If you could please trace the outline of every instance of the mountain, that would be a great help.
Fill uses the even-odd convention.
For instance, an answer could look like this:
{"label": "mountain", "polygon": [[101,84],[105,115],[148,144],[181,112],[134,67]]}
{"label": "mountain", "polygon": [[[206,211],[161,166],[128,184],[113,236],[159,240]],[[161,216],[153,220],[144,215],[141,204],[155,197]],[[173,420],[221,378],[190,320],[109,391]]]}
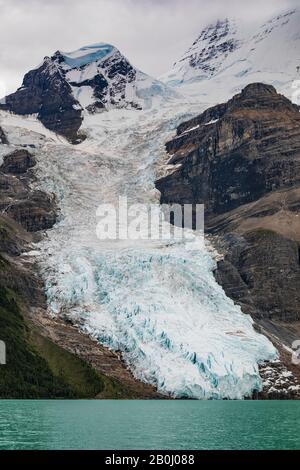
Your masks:
{"label": "mountain", "polygon": [[233,94],[239,91],[249,83],[262,82],[275,86],[277,90],[290,98],[294,95],[293,102],[299,99],[293,88],[293,82],[300,79],[300,36],[299,32],[300,10],[294,9],[277,15],[258,27],[246,24],[242,20],[228,18],[209,25],[203,30],[190,48],[174,65],[171,71],[160,78],[166,83],[174,87],[183,89],[195,95],[208,97],[210,101],[218,102],[229,99]]}
{"label": "mountain", "polygon": [[[299,336],[299,182],[299,108],[265,82],[269,76],[265,70],[260,82],[249,84],[251,73],[235,77],[230,66],[227,81],[218,82],[220,75],[225,74],[224,65],[248,47],[245,29],[240,23],[224,19],[201,34],[188,57],[178,67],[188,67],[189,72],[171,87],[147,76],[133,67],[117,49],[107,44],[89,46],[70,53],[58,51],[25,76],[22,87],[2,102],[0,113],[0,206],[0,327],[14,361],[9,361],[0,389],[4,397],[96,397],[157,398],[163,395],[176,398],[219,399],[237,399],[246,397],[295,398],[300,394],[299,372],[291,363],[291,342]],[[205,239],[195,231],[183,239],[160,238],[148,240],[149,204],[159,206],[160,202],[204,202],[207,208],[206,227],[211,236]],[[127,197],[128,209],[137,207],[141,239],[98,239],[99,204],[117,208],[120,196]],[[296,13],[276,19],[278,39]],[[244,89],[228,101],[219,101],[219,95],[229,93],[233,86]],[[160,227],[165,236],[172,227],[165,221]],[[222,103],[206,110],[208,101]],[[157,173],[165,174],[154,186]],[[288,75],[281,75],[282,83],[291,79]],[[197,94],[192,98],[186,94],[192,89]]]}
{"label": "mountain", "polygon": [[4,98],[0,104],[0,109],[23,115],[37,114],[39,120],[49,129],[68,138],[73,143],[78,143],[85,137],[79,131],[85,113],[94,113],[115,108],[135,109],[140,110],[151,106],[153,101],[172,97],[176,94],[164,84],[133,67],[127,59],[113,46],[101,43],[84,47],[73,52],[65,53],[58,50],[52,57],[46,57],[40,66],[28,72],[24,77],[22,87],[12,94]]}

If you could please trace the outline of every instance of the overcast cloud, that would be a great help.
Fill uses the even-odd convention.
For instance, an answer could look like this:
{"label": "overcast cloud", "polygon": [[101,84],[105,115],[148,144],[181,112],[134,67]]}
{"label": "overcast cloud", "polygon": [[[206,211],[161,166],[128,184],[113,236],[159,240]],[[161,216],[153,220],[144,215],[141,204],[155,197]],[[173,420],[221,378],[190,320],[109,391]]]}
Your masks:
{"label": "overcast cloud", "polygon": [[0,0],[1,27],[0,32],[0,81],[6,85],[7,92],[11,92],[20,85],[25,72],[39,64],[45,55],[50,55],[57,50],[70,51],[91,43],[108,42],[119,48],[135,66],[156,77],[169,70],[173,62],[181,56],[199,34],[203,26],[214,19],[232,16],[243,18],[250,22],[263,21],[274,13],[299,5],[299,0],[235,0],[48,0]]}

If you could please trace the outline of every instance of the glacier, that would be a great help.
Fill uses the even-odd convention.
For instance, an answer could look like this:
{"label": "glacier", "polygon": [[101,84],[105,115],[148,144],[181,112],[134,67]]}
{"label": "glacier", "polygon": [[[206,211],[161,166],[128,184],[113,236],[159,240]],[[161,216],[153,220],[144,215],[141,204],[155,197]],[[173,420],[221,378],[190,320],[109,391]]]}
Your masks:
{"label": "glacier", "polygon": [[78,109],[86,110],[92,113],[115,108],[131,108],[135,109],[146,108],[150,109],[153,105],[157,105],[165,101],[170,101],[179,96],[178,92],[156,79],[144,73],[132,65],[122,53],[114,46],[104,43],[99,43],[80,48],[71,52],[56,51],[51,58],[46,58],[53,70],[60,72],[71,88],[74,97],[78,104]]}
{"label": "glacier", "polygon": [[133,241],[119,240],[100,241],[96,235],[98,205],[105,203],[117,204],[119,196],[126,196],[129,203],[159,204],[159,194],[154,184],[157,175],[164,170],[168,158],[164,149],[165,141],[172,137],[178,124],[186,118],[199,113],[207,105],[182,100],[178,98],[142,111],[121,109],[93,115],[85,112],[83,127],[88,139],[75,147],[46,129],[32,117],[18,117],[2,112],[4,128],[12,144],[23,145],[29,141],[36,145],[36,187],[56,194],[61,210],[59,221],[33,249],[32,256],[38,264],[45,282],[50,315],[63,317],[113,351],[121,351],[123,360],[138,379],[154,385],[161,393],[178,398],[211,399],[241,399],[262,388],[258,364],[277,358],[277,352],[269,340],[253,329],[253,320],[229,299],[213,277],[217,254],[207,240],[203,241],[201,234],[194,233],[186,240],[158,241],[138,240]]}

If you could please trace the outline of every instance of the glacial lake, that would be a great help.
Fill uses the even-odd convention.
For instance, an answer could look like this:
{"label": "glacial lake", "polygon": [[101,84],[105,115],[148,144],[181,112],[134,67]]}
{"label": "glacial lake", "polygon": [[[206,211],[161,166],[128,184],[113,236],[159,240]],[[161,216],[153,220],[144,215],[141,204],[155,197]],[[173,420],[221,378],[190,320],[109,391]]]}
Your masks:
{"label": "glacial lake", "polygon": [[185,401],[116,401],[110,400],[98,401],[90,400],[76,401],[16,400],[0,400],[0,449],[26,449],[31,450],[72,449],[113,449],[124,450],[129,449],[166,450],[231,449],[300,449],[300,401]]}

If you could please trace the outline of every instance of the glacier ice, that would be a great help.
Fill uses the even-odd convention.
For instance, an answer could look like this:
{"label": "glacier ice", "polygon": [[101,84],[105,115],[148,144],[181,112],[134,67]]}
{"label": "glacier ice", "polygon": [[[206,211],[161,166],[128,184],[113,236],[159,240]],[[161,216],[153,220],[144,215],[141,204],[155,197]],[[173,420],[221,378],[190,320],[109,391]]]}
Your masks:
{"label": "glacier ice", "polygon": [[62,53],[65,63],[71,68],[79,68],[89,64],[96,61],[99,61],[111,54],[115,49],[112,45],[100,43],[92,45],[83,47],[76,51],[67,53]]}
{"label": "glacier ice", "polygon": [[120,195],[127,196],[129,203],[158,203],[159,196],[154,186],[155,177],[167,157],[164,152],[164,142],[174,134],[175,128],[185,115],[199,112],[199,104],[192,109],[191,104],[174,102],[146,111],[112,110],[108,113],[85,116],[84,126],[88,136],[85,142],[75,147],[63,141],[46,137],[37,141],[37,174],[40,187],[55,193],[60,201],[61,211],[60,221],[34,249],[39,251],[37,257],[45,281],[50,314],[68,317],[77,326],[111,349],[121,351],[125,361],[136,377],[154,385],[162,392],[175,396],[201,399],[242,398],[263,387],[258,368],[260,362],[277,358],[277,352],[268,339],[254,330],[251,317],[244,314],[225,294],[214,278],[215,258],[209,244],[203,246],[199,237],[172,243],[164,241],[153,243],[142,240],[129,243],[118,241],[101,241],[96,238],[97,208],[101,203],[115,203]]}

